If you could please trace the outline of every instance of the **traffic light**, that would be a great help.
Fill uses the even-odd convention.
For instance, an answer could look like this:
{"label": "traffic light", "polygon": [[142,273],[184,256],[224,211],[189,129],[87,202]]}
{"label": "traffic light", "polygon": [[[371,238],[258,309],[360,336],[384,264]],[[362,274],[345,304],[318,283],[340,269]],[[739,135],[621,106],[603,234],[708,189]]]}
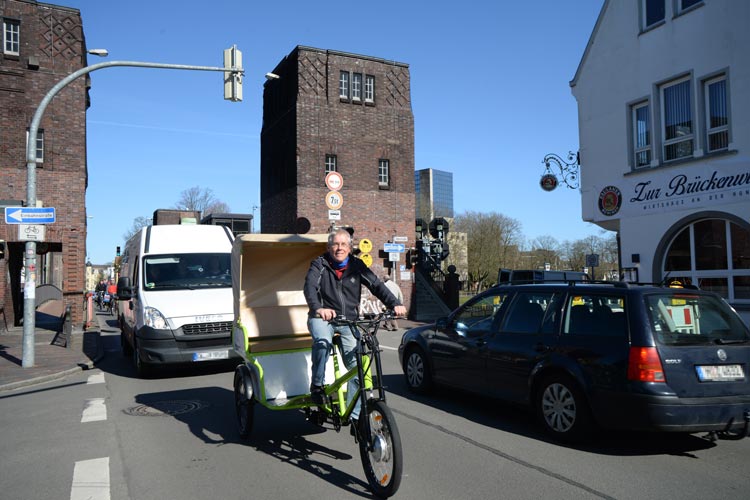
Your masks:
{"label": "traffic light", "polygon": [[417,218],[415,221],[415,229],[417,240],[421,240],[424,235],[426,231],[426,228],[424,222],[422,218]]}
{"label": "traffic light", "polygon": [[230,48],[224,50],[224,67],[227,71],[224,72],[224,99],[234,101],[232,102],[242,101],[242,53],[235,45]]}
{"label": "traffic light", "polygon": [[432,237],[438,239],[443,239],[445,234],[449,231],[449,226],[448,221],[441,217],[431,219],[429,226],[429,231]]}

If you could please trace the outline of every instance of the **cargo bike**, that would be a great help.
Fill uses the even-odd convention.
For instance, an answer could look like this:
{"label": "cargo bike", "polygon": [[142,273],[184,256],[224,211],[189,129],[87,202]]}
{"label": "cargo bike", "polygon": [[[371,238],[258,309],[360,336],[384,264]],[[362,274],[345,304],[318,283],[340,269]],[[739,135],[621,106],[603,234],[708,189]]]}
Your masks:
{"label": "cargo bike", "polygon": [[[386,394],[382,384],[380,350],[376,333],[382,321],[393,313],[382,313],[366,319],[337,318],[335,324],[349,328],[357,341],[355,367],[347,371],[343,362],[340,345],[334,338],[335,347],[326,368],[326,402],[320,406],[312,402],[310,393],[312,340],[307,327],[308,308],[303,293],[304,280],[311,261],[327,251],[327,235],[287,235],[247,234],[235,238],[232,254],[232,272],[234,303],[233,348],[245,361],[235,369],[234,380],[235,407],[239,433],[245,439],[250,437],[254,423],[256,406],[260,405],[269,410],[296,410],[302,412],[310,422],[324,428],[338,431],[351,424],[353,437],[358,444],[363,467],[371,491],[378,497],[389,497],[398,490],[402,473],[402,451],[399,432],[392,413],[386,403]],[[351,398],[346,396],[347,382],[358,376],[359,388]],[[360,404],[360,413],[355,426],[351,417],[356,401]]]}

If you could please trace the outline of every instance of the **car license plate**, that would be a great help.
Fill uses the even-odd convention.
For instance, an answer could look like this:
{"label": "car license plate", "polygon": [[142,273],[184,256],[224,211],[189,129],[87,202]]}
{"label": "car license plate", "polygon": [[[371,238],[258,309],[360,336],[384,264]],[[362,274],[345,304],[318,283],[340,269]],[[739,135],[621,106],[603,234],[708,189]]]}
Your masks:
{"label": "car license plate", "polygon": [[700,381],[735,381],[744,379],[744,372],[741,365],[736,364],[734,365],[700,365],[695,367]]}
{"label": "car license plate", "polygon": [[228,359],[229,355],[228,350],[221,350],[219,351],[210,351],[193,353],[193,361],[200,361],[217,360]]}

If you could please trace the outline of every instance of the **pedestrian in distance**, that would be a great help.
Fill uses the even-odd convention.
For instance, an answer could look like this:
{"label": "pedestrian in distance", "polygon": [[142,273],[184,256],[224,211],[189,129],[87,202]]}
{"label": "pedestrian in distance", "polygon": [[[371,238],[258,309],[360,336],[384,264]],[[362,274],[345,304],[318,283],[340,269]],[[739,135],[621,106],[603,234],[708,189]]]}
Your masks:
{"label": "pedestrian in distance", "polygon": [[[393,281],[392,281],[388,275],[383,275],[383,281],[391,293],[397,298],[400,303],[403,303],[403,294],[401,288]],[[383,328],[389,331],[395,331],[399,329],[398,324],[396,318],[386,320],[383,324]]]}
{"label": "pedestrian in distance", "polygon": [[[363,261],[351,254],[352,246],[350,233],[342,228],[329,234],[327,252],[312,261],[305,279],[304,290],[305,299],[309,308],[307,325],[313,339],[312,348],[312,375],[310,388],[312,401],[316,404],[321,405],[327,403],[324,389],[326,364],[332,351],[334,330],[340,335],[343,348],[344,363],[347,369],[353,368],[356,364],[355,352],[356,340],[348,327],[335,327],[328,322],[339,315],[350,319],[357,319],[362,286],[367,287],[381,302],[398,316],[405,316],[406,309],[377,276]],[[359,380],[355,376],[347,385],[347,404],[358,388]],[[359,414],[359,408],[355,407],[352,413],[352,419],[356,420]]]}

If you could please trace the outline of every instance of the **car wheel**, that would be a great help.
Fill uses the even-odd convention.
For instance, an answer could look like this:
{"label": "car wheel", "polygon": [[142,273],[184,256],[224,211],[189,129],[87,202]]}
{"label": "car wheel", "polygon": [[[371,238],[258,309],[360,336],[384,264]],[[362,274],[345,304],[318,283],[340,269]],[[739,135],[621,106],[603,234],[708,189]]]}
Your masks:
{"label": "car wheel", "polygon": [[582,440],[591,430],[593,423],[588,405],[582,392],[577,384],[569,377],[562,375],[553,375],[543,379],[537,392],[536,401],[537,414],[545,430],[557,439],[570,442]]}
{"label": "car wheel", "polygon": [[420,394],[428,393],[432,386],[432,379],[427,360],[422,349],[415,347],[411,347],[408,351],[405,359],[404,372],[407,385],[411,391]]}

